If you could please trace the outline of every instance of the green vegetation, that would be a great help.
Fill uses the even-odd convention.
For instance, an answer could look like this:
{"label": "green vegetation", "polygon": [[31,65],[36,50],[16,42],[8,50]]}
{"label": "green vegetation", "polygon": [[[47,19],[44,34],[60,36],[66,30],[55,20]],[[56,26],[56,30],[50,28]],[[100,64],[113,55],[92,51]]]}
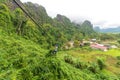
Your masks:
{"label": "green vegetation", "polygon": [[[80,25],[81,24],[72,23],[68,18],[64,16],[59,14],[53,19],[47,15],[45,8],[37,4],[34,4],[30,2],[24,4],[27,8],[30,11],[31,15],[42,28],[43,30],[39,27],[34,24],[31,19],[28,18],[21,9],[16,6],[14,2],[10,3],[9,1],[14,1],[12,0],[1,0],[0,3],[0,80],[120,80],[120,54],[119,49],[113,49],[106,52],[103,52],[98,50],[94,50],[90,48],[88,43],[86,43],[84,47],[80,47],[79,42],[80,42],[84,39],[88,40],[95,37],[95,38],[100,39],[105,42],[111,41],[115,42],[111,44],[115,44],[119,45],[119,41],[118,37],[120,36],[119,34],[104,34],[98,33],[93,30],[93,27],[90,21],[85,21]],[[68,50],[64,49],[64,44],[65,44],[70,41],[75,41],[74,48]],[[55,55],[50,53],[50,50],[53,50],[55,44],[58,44],[59,49],[59,52]],[[19,3],[21,3],[19,0]]]}
{"label": "green vegetation", "polygon": [[[65,60],[65,62],[78,69],[79,69],[84,72],[88,75],[90,75],[90,77],[94,80],[94,79],[103,80],[103,79],[110,80],[115,80],[113,79],[119,80],[119,69],[120,71],[119,66],[120,68],[119,61],[119,57],[120,53],[119,50],[111,50],[106,52],[98,51],[100,50],[96,51],[97,50],[90,51],[85,49],[85,50],[78,48],[74,49],[72,49],[68,51],[65,51],[59,52],[58,56],[63,59]],[[115,51],[115,54],[117,55],[111,54],[109,53],[114,53],[111,51]],[[67,62],[66,60],[67,58]],[[71,63],[72,61],[72,65]],[[94,73],[94,77],[93,75]],[[63,57],[64,56],[66,57]]]}

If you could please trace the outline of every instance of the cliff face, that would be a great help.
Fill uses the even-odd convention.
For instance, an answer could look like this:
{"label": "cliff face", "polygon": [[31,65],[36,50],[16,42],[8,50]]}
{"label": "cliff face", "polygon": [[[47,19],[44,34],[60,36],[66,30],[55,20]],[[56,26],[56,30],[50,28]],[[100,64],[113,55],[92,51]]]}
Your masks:
{"label": "cliff face", "polygon": [[[17,8],[18,8],[18,7],[14,1],[12,0],[5,0],[5,4],[9,7],[9,9],[13,11],[14,10]],[[21,0],[15,0],[18,2],[21,4],[23,4],[19,1]]]}
{"label": "cliff face", "polygon": [[48,23],[50,18],[47,13],[45,8],[43,6],[29,2],[25,3],[24,2],[25,7],[26,7],[30,14],[39,24],[43,25],[44,23]]}
{"label": "cliff face", "polygon": [[63,23],[67,22],[71,23],[70,19],[65,16],[58,14],[57,13],[56,20]]}

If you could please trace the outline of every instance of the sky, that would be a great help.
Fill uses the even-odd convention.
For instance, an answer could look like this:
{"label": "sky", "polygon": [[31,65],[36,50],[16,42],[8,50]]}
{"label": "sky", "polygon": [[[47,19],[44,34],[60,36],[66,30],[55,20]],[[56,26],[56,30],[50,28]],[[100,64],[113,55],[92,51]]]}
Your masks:
{"label": "sky", "polygon": [[65,16],[71,19],[71,21],[80,22],[84,22],[82,21],[87,20],[91,21],[91,23],[95,26],[99,26],[101,28],[111,28],[120,26],[120,0],[20,0],[23,2],[31,2],[39,4],[43,6],[46,10],[49,16],[54,17],[58,14],[64,15]]}

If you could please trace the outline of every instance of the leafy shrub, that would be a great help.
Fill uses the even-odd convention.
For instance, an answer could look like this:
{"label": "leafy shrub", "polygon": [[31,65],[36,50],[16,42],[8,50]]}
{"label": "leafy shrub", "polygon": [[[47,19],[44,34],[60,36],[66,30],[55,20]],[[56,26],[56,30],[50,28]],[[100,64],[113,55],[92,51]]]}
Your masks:
{"label": "leafy shrub", "polygon": [[[0,3],[0,26],[2,26],[2,28],[4,28],[4,30],[9,30],[10,28],[9,26],[11,26],[12,22],[11,22],[11,17],[10,16],[9,10],[8,7],[5,4],[2,4]],[[8,25],[10,25],[8,26]],[[8,27],[6,28],[6,27]],[[9,28],[9,29],[8,28]]]}
{"label": "leafy shrub", "polygon": [[120,60],[120,56],[117,56],[117,59]]}
{"label": "leafy shrub", "polygon": [[74,62],[72,58],[73,57],[66,55],[68,56],[64,56],[65,63],[66,62],[70,64],[73,64]]}
{"label": "leafy shrub", "polygon": [[0,0],[1,3],[5,2],[7,0]]}
{"label": "leafy shrub", "polygon": [[91,47],[87,46],[83,47],[82,46],[82,50],[88,51],[92,51],[93,49]]}
{"label": "leafy shrub", "polygon": [[119,80],[119,76],[118,78],[116,75],[104,72],[105,73],[101,73],[101,72],[97,74],[96,77],[97,80]]}
{"label": "leafy shrub", "polygon": [[120,61],[119,61],[116,63],[118,67],[119,65],[120,67]]}
{"label": "leafy shrub", "polygon": [[36,79],[41,80],[63,80],[64,77],[66,77],[64,70],[63,70],[61,65],[61,61],[54,57],[47,57],[49,58],[44,58],[39,61],[41,62],[37,62],[40,64],[36,64],[32,66],[31,67],[31,71],[34,77],[35,76],[39,76],[37,77],[36,78]]}
{"label": "leafy shrub", "polygon": [[74,43],[74,47],[80,47],[80,42],[77,40],[75,40]]}
{"label": "leafy shrub", "polygon": [[17,75],[17,80],[32,80],[32,74],[29,69],[23,69],[19,71]]}
{"label": "leafy shrub", "polygon": [[119,79],[120,80],[120,73],[117,75]]}
{"label": "leafy shrub", "polygon": [[97,65],[94,61],[93,64],[92,62],[88,68],[88,70],[89,70],[94,73],[96,73],[100,70],[99,69],[98,63]]}
{"label": "leafy shrub", "polygon": [[102,58],[98,58],[97,60],[97,64],[98,64],[100,70],[103,70],[101,69],[105,68],[106,65],[105,64]]}
{"label": "leafy shrub", "polygon": [[3,70],[4,70],[8,69],[9,65],[8,67],[8,61],[3,59],[4,58],[0,58],[0,71]]}
{"label": "leafy shrub", "polygon": [[118,65],[120,65],[120,62],[117,62]]}
{"label": "leafy shrub", "polygon": [[25,67],[27,64],[24,58],[22,57],[19,58],[14,60],[13,64],[12,62],[14,68],[15,68],[19,69]]}
{"label": "leafy shrub", "polygon": [[84,46],[90,46],[90,43],[84,43]]}
{"label": "leafy shrub", "polygon": [[120,40],[116,41],[120,44]]}
{"label": "leafy shrub", "polygon": [[99,80],[112,80],[108,78],[111,77],[103,73],[100,73],[96,75],[96,79]]}
{"label": "leafy shrub", "polygon": [[87,63],[86,63],[82,61],[78,61],[75,63],[75,67],[81,69],[86,69],[88,67]]}

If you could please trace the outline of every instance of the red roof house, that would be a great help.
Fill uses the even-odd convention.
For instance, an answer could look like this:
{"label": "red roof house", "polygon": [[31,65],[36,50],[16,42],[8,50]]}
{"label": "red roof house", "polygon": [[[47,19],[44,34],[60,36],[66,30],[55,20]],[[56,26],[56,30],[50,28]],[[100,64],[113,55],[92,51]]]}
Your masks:
{"label": "red roof house", "polygon": [[105,51],[107,51],[107,47],[101,44],[96,44],[98,43],[94,44],[91,44],[90,47],[95,49],[99,49]]}

